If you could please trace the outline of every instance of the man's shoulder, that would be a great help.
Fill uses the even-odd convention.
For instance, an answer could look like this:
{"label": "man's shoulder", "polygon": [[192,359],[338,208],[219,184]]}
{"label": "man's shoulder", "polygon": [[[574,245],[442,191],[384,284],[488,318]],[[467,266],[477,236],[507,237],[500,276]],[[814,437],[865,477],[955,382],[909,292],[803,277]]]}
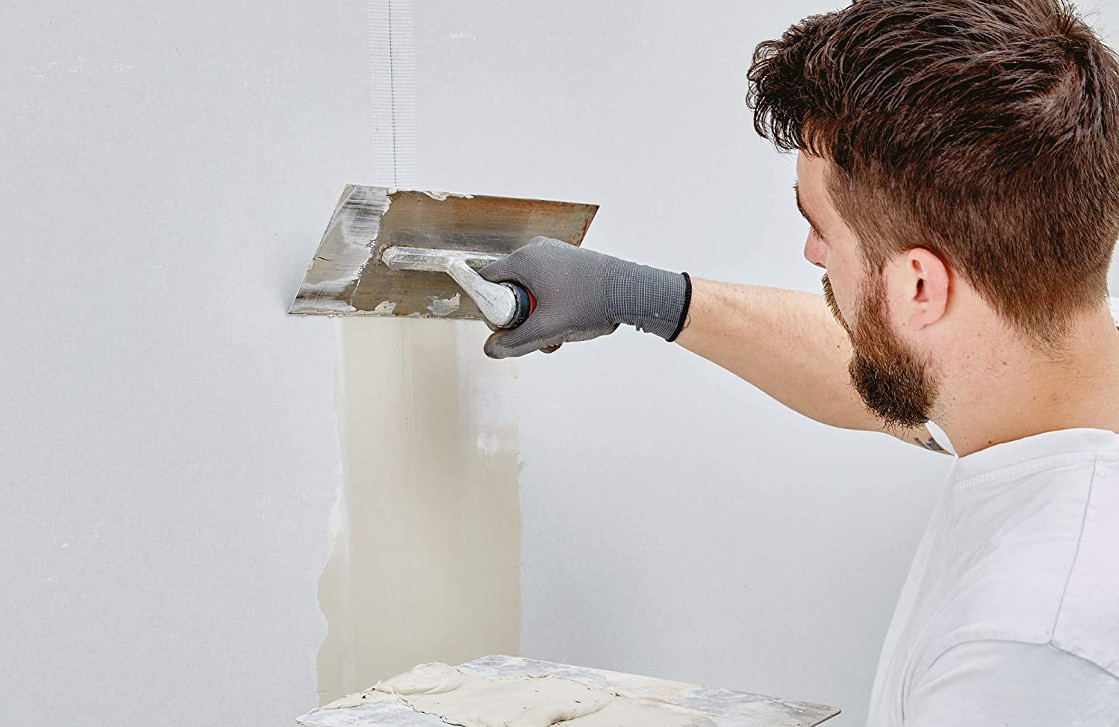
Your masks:
{"label": "man's shoulder", "polygon": [[1113,726],[1119,710],[1119,678],[1094,664],[1049,644],[1032,644],[1004,641],[976,641],[957,646],[942,656],[917,683],[913,684],[904,704],[905,724],[969,726],[1012,725],[1051,725]]}
{"label": "man's shoulder", "polygon": [[1119,675],[1119,451],[1051,459],[1047,466],[1023,467],[1014,478],[999,481],[997,490],[968,493],[943,536],[940,567],[947,588],[938,605],[924,654],[928,661],[960,644],[987,639],[1053,645]]}
{"label": "man's shoulder", "polygon": [[1070,653],[1093,662],[1113,675],[1119,676],[1119,453],[1100,454],[1095,462],[1075,558],[1070,570],[1054,625],[1053,644]]}

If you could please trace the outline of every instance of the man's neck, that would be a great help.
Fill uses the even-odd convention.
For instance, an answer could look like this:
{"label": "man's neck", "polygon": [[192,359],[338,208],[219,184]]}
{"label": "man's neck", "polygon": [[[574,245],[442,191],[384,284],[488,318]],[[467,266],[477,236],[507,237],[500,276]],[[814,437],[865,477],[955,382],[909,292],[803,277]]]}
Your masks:
{"label": "man's neck", "polygon": [[1119,335],[1109,314],[1104,310],[1079,319],[1062,345],[1061,356],[1047,356],[1015,341],[1007,333],[993,346],[990,337],[983,337],[967,356],[961,357],[957,370],[946,373],[934,421],[943,428],[959,455],[963,456],[990,446],[1049,431],[1077,428],[1094,428],[1119,432]]}

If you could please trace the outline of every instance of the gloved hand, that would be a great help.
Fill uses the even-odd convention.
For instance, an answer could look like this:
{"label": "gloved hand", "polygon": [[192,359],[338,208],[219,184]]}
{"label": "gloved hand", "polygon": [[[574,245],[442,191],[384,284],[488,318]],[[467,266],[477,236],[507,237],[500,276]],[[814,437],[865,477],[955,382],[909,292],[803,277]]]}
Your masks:
{"label": "gloved hand", "polygon": [[481,269],[480,274],[490,282],[514,282],[526,288],[536,300],[536,307],[526,321],[512,330],[494,332],[486,342],[485,353],[492,358],[520,356],[539,349],[556,347],[565,342],[584,341],[611,333],[623,322],[673,341],[682,326],[690,299],[691,286],[689,276],[644,266],[540,236],[512,254]]}

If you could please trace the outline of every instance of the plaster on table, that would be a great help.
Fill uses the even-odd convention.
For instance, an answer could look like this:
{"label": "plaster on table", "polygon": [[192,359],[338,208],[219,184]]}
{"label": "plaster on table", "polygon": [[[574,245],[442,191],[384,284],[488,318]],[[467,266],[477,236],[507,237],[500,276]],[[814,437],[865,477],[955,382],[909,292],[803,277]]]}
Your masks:
{"label": "plaster on table", "polygon": [[[813,727],[838,714],[838,709],[822,705],[634,675],[509,656],[485,656],[457,667],[467,674],[500,678],[549,675],[573,680],[589,686],[621,691],[631,695],[655,698],[703,713],[720,727]],[[397,700],[385,700],[350,708],[318,711],[299,717],[298,723],[307,727],[447,727],[437,716],[416,712]]]}

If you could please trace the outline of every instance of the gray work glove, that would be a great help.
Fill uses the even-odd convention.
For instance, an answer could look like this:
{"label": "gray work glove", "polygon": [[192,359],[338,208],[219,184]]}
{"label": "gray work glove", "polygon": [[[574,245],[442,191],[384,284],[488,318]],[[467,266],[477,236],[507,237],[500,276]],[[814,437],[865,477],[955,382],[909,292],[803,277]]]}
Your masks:
{"label": "gray work glove", "polygon": [[538,236],[512,254],[481,269],[480,274],[490,282],[514,282],[526,288],[536,301],[535,309],[525,322],[511,330],[494,332],[485,343],[485,353],[492,358],[516,357],[541,349],[553,349],[563,343],[588,340],[611,333],[623,322],[671,341],[679,334],[690,302],[691,285],[689,276],[644,266],[544,237]]}

